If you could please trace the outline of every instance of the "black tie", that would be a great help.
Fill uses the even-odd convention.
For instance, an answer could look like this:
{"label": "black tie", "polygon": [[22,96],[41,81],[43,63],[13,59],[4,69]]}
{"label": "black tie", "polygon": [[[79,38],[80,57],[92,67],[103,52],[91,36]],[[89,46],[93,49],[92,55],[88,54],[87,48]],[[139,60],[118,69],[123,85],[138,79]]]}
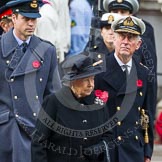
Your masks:
{"label": "black tie", "polygon": [[128,69],[128,65],[122,65],[123,69],[124,67],[124,71],[126,78],[127,78],[129,74]]}
{"label": "black tie", "polygon": [[24,53],[25,53],[27,49],[27,44],[28,43],[24,42],[21,44],[22,50]]}

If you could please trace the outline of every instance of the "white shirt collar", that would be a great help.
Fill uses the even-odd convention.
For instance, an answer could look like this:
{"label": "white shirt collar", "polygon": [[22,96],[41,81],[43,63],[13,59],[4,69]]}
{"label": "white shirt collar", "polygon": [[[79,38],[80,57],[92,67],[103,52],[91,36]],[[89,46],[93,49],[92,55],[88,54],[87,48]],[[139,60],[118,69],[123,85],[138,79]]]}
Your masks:
{"label": "white shirt collar", "polygon": [[124,72],[125,68],[123,68],[123,65],[127,65],[128,71],[130,73],[132,66],[132,57],[129,62],[125,64],[120,60],[116,54],[115,52],[114,55],[114,56],[119,65]]}
{"label": "white shirt collar", "polygon": [[[24,41],[23,41],[17,37],[13,29],[13,34],[15,38],[18,43],[19,46],[24,42]],[[25,41],[27,44],[29,44],[31,37],[31,36]]]}

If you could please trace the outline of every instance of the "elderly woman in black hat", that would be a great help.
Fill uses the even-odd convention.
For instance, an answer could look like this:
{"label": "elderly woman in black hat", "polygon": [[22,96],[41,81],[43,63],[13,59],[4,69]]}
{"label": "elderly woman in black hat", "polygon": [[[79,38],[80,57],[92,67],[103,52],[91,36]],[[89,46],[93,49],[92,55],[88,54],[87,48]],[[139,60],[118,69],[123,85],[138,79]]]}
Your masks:
{"label": "elderly woman in black hat", "polygon": [[97,90],[93,91],[94,87],[94,76],[104,70],[104,64],[102,56],[101,54],[95,55],[94,54],[88,56],[84,53],[70,57],[64,62],[62,66],[64,70],[65,74],[63,78],[63,88],[58,92],[46,98],[44,102],[37,121],[35,133],[33,134],[32,153],[32,162],[39,162],[37,161],[46,162],[94,162],[105,161],[109,162],[108,142],[111,137],[111,135],[108,130],[105,126],[108,120],[108,116],[105,104],[108,98],[108,93],[105,91]]}

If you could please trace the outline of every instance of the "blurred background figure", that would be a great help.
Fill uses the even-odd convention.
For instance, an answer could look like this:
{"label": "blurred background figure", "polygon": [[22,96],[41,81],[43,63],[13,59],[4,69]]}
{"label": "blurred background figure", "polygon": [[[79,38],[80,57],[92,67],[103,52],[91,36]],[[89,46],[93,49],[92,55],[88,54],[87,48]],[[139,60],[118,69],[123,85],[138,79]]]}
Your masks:
{"label": "blurred background figure", "polygon": [[0,35],[4,32],[10,31],[8,30],[13,27],[12,19],[11,18],[12,10],[6,6],[6,3],[10,1],[11,0],[1,0],[0,3]]}
{"label": "blurred background figure", "polygon": [[70,14],[71,20],[71,46],[69,51],[67,54],[67,56],[75,55],[78,54],[84,50],[88,42],[90,33],[90,29],[92,16],[93,15],[91,7],[88,1],[86,0],[70,0],[69,3]]}
{"label": "blurred background figure", "polygon": [[[152,84],[152,89],[150,93],[152,93],[152,98],[151,98],[153,106],[152,113],[155,118],[156,107],[157,97],[157,58],[155,44],[154,34],[154,30],[151,24],[145,21],[144,21],[146,28],[146,29],[145,33],[141,36],[142,40],[142,44],[138,50],[136,50],[135,55],[142,64],[148,67],[149,71],[149,77],[148,79],[150,84]],[[116,0],[103,0],[103,7],[107,12],[116,13],[127,16],[130,15],[135,15],[139,10],[139,1],[137,0],[122,0],[124,1]]]}
{"label": "blurred background figure", "polygon": [[157,137],[159,139],[155,140],[155,144],[162,144],[162,112],[160,112],[156,119],[155,124],[155,129],[157,136]]}
{"label": "blurred background figure", "polygon": [[42,5],[40,6],[40,10],[41,18],[39,18],[37,22],[37,26],[35,32],[36,35],[43,39],[50,41],[56,47],[57,55],[59,59],[60,62],[64,60],[64,54],[68,52],[70,45],[70,20],[68,4],[68,0],[42,0]]}
{"label": "blurred background figure", "polygon": [[112,31],[111,26],[112,22],[116,20],[122,16],[120,14],[112,13],[106,13],[104,14],[103,14],[100,20],[100,24],[101,38],[102,39],[98,40],[98,43],[91,48],[93,49],[90,49],[90,50],[101,53],[105,54],[107,57],[113,50],[114,52],[114,43],[113,45],[114,34],[113,29]]}

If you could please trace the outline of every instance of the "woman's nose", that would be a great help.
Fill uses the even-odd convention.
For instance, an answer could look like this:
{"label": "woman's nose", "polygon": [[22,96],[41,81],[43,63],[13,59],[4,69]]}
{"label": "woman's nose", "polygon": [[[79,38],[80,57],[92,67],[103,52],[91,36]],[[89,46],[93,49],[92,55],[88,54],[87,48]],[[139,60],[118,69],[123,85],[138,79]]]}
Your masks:
{"label": "woman's nose", "polygon": [[94,86],[94,79],[89,79],[89,84],[90,86]]}

